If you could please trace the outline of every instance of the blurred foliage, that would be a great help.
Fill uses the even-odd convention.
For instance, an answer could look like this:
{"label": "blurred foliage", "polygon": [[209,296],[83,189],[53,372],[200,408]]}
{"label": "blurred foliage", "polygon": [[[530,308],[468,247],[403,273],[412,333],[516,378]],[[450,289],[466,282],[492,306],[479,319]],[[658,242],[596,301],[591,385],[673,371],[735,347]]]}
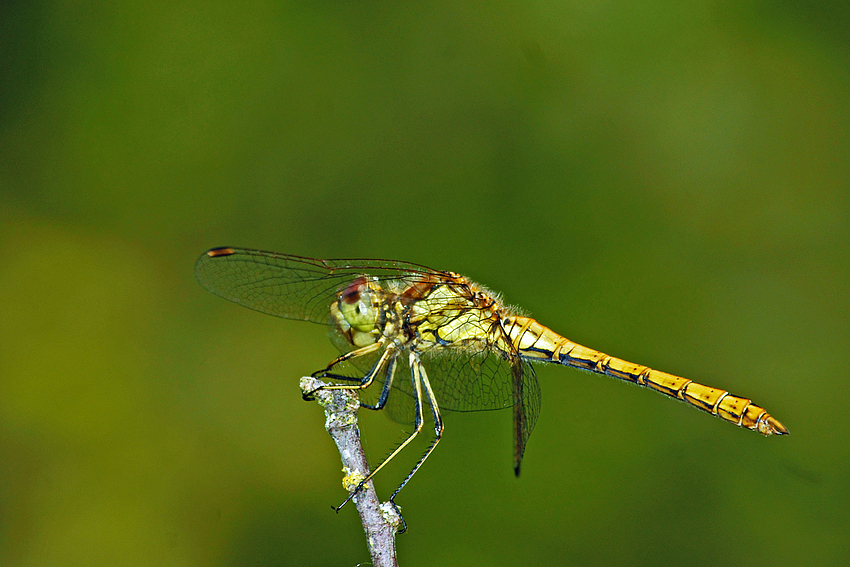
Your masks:
{"label": "blurred foliage", "polygon": [[[335,515],[328,507],[344,498],[338,461],[318,407],[300,402],[298,377],[324,366],[335,353],[320,326],[272,319],[220,301],[194,283],[192,261],[211,246],[237,245],[319,257],[390,257],[457,271],[482,282],[568,337],[612,354],[751,396],[790,428],[791,437],[764,439],[638,388],[563,368],[538,368],[544,406],[518,481],[511,475],[510,411],[448,415],[445,441],[398,499],[411,529],[399,539],[401,565],[702,565],[755,560],[766,565],[845,565],[850,559],[850,451],[847,444],[850,248],[850,11],[844,3],[752,2],[480,3],[120,3],[4,2],[0,8],[0,532],[1,565],[355,565],[368,559],[354,508]],[[379,415],[367,415],[362,423],[372,460],[380,459],[403,436],[403,428]],[[417,456],[413,448],[376,482],[386,497]]]}

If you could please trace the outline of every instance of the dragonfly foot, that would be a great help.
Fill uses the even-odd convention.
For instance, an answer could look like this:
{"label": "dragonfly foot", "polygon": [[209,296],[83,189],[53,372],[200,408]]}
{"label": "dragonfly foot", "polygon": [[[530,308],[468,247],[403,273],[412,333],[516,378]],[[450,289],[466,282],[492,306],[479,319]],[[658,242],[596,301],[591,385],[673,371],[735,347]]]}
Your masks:
{"label": "dragonfly foot", "polygon": [[335,512],[339,513],[339,512],[362,488],[363,484],[361,482],[349,495],[340,505],[336,507],[332,506]]}
{"label": "dragonfly foot", "polygon": [[315,393],[323,389],[323,387],[319,387],[306,392],[302,392],[302,399],[305,401],[315,401]]}
{"label": "dragonfly foot", "polygon": [[399,520],[399,524],[397,528],[397,534],[404,534],[407,530],[407,526],[406,522],[403,517],[398,506],[394,501],[395,500],[390,500],[389,503],[392,507],[397,515]]}

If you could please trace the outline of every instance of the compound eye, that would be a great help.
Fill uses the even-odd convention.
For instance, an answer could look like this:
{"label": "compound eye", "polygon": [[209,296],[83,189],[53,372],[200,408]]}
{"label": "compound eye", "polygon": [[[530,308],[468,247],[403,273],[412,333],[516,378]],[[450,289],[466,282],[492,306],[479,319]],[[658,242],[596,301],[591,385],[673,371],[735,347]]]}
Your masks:
{"label": "compound eye", "polygon": [[367,284],[365,278],[358,278],[348,285],[340,295],[338,305],[340,312],[348,324],[357,331],[368,332],[374,329],[378,314],[378,310],[371,303],[371,293]]}

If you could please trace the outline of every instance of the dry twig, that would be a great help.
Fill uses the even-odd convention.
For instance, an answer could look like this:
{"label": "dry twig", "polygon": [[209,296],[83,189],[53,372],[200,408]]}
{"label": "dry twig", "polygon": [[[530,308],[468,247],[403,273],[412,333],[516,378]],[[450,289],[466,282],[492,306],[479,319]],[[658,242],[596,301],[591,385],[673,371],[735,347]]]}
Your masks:
{"label": "dry twig", "polygon": [[[314,377],[303,377],[300,384],[303,394],[315,400],[324,408],[326,416],[325,427],[333,439],[340,453],[344,471],[343,486],[351,493],[369,473],[369,466],[361,443],[357,417],[359,402],[357,395],[350,390],[325,390],[320,388],[326,384]],[[367,543],[374,567],[397,567],[395,544],[395,537],[403,520],[394,504],[390,502],[380,503],[371,481],[368,481],[353,497],[353,501],[359,513],[366,535]]]}

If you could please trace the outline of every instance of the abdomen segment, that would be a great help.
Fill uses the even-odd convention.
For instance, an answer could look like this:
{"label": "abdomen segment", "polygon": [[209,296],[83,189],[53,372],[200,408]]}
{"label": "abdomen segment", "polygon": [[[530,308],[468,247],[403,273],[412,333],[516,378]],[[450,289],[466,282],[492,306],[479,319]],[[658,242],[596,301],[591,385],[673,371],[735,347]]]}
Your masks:
{"label": "abdomen segment", "polygon": [[788,430],[761,407],[754,404],[748,399],[735,396],[724,390],[703,385],[694,381],[623,360],[572,342],[530,318],[518,316],[505,319],[505,328],[510,338],[522,357],[528,360],[562,364],[606,375],[647,387],[680,400],[720,418],[766,435],[788,435]]}

